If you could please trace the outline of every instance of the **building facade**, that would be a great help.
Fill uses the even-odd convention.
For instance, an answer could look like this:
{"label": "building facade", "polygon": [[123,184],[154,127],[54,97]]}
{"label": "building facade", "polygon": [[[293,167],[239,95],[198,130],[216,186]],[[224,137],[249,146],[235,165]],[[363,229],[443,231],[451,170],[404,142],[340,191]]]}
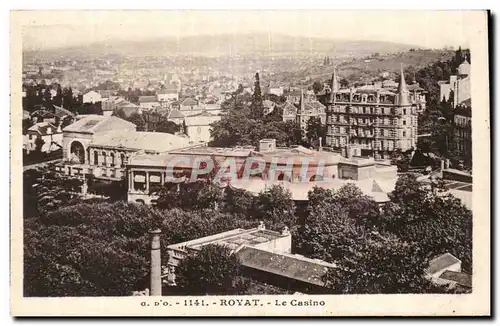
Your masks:
{"label": "building facade", "polygon": [[458,70],[456,75],[451,75],[448,81],[439,81],[440,89],[440,100],[444,100],[449,101],[451,96],[453,96],[452,101],[454,108],[460,103],[465,101],[470,100],[471,96],[470,81],[470,64],[465,58],[463,63],[459,65]]}
{"label": "building facade", "polygon": [[131,156],[139,152],[154,155],[171,150],[188,147],[190,142],[187,138],[166,133],[142,132],[137,132],[134,124],[113,116],[108,117],[97,115],[90,115],[82,118],[63,129],[62,143],[63,151],[63,163],[55,169],[67,175],[80,176],[91,175],[98,178],[119,180],[125,177],[126,166]]}
{"label": "building facade", "polygon": [[83,95],[83,103],[94,103],[101,102],[102,100],[102,95],[95,91],[89,91]]}
{"label": "building facade", "polygon": [[335,70],[332,76],[332,84],[327,98],[328,106],[326,115],[327,130],[326,145],[334,149],[342,150],[348,145],[360,145],[363,155],[368,155],[378,158],[389,158],[392,152],[397,150],[406,151],[416,147],[417,139],[418,116],[419,106],[423,95],[415,91],[412,95],[408,90],[404,76],[403,69],[401,69],[401,75],[397,90],[395,92],[389,89],[370,86],[347,89],[340,89]]}
{"label": "building facade", "polygon": [[[349,183],[353,183],[364,193],[374,198],[378,203],[382,204],[388,201],[387,193],[393,190],[397,179],[397,167],[385,161],[378,161],[373,158],[351,157],[342,157],[339,153],[311,150],[299,146],[291,148],[277,148],[275,139],[262,139],[260,143],[259,149],[238,147],[232,148],[217,148],[202,146],[198,146],[166,152],[159,155],[138,154],[130,158],[127,167],[130,181],[128,195],[128,201],[148,204],[153,204],[156,198],[150,194],[153,186],[169,182],[168,177],[171,173],[190,177],[194,167],[200,164],[199,160],[217,161],[219,168],[224,169],[224,174],[221,179],[221,186],[245,191],[257,195],[262,191],[274,185],[279,185],[290,191],[293,201],[307,201],[309,192],[315,187],[321,187],[327,189],[338,189]],[[258,165],[262,170],[250,173],[244,169],[253,169]],[[203,173],[196,177],[204,178]]]}
{"label": "building facade", "polygon": [[58,127],[49,122],[40,122],[36,123],[28,129],[26,135],[24,135],[24,149],[28,152],[37,150],[37,139],[41,139],[43,141],[41,146],[40,151],[46,153],[60,149],[62,146],[62,141],[63,137],[62,132]]}
{"label": "building facade", "polygon": [[213,115],[205,111],[201,113],[193,116],[188,116],[184,118],[185,129],[184,131],[185,133],[193,143],[208,143],[212,139],[210,131],[212,127],[210,126],[214,123],[221,120],[221,115]]}
{"label": "building facade", "polygon": [[458,151],[463,154],[463,156],[472,158],[472,140],[471,119],[471,115],[472,111],[470,105],[464,103],[455,108],[454,113],[454,148]]}
{"label": "building facade", "polygon": [[316,100],[312,100],[306,101],[303,93],[302,91],[299,102],[299,106],[296,113],[296,121],[300,126],[303,131],[306,131],[308,121],[312,118],[319,118],[323,126],[326,122],[326,117],[325,106]]}

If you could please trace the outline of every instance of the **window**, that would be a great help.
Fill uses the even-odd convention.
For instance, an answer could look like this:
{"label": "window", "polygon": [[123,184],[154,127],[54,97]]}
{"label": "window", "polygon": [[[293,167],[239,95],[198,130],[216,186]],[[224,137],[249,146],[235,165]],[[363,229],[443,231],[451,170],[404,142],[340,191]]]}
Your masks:
{"label": "window", "polygon": [[120,166],[123,167],[125,166],[126,162],[126,158],[124,153],[121,153],[120,156]]}
{"label": "window", "polygon": [[133,182],[133,186],[134,190],[143,191],[147,190],[146,189],[146,176],[144,172],[135,172],[134,175]]}
{"label": "window", "polygon": [[111,165],[114,166],[115,164],[115,157],[114,153],[111,153],[110,155],[111,161]]}
{"label": "window", "polygon": [[403,109],[403,115],[406,115],[406,109]]}
{"label": "window", "polygon": [[97,167],[98,163],[98,152],[96,151],[93,152],[94,156],[94,165],[96,165]]}
{"label": "window", "polygon": [[404,130],[402,133],[403,138],[404,137],[406,137],[406,133]]}
{"label": "window", "polygon": [[106,156],[106,152],[103,151],[102,153],[103,159],[103,166],[106,166],[107,160]]}
{"label": "window", "polygon": [[154,189],[157,186],[161,185],[161,172],[150,172],[149,177],[150,189]]}
{"label": "window", "polygon": [[406,125],[406,120],[403,120],[403,125]]}

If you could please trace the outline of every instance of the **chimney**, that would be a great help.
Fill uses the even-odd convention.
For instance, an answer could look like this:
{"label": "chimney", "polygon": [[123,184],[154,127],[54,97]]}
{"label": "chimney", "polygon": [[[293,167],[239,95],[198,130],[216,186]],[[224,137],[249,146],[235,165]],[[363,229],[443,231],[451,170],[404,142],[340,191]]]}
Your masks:
{"label": "chimney", "polygon": [[263,139],[259,141],[259,152],[271,152],[276,150],[276,139]]}
{"label": "chimney", "polygon": [[151,289],[150,292],[150,296],[162,296],[161,267],[161,255],[160,238],[161,230],[157,229],[149,232],[150,236],[151,252],[151,258],[150,285]]}
{"label": "chimney", "polygon": [[351,153],[350,148],[347,144],[347,146],[345,146],[345,157],[347,158],[351,158]]}

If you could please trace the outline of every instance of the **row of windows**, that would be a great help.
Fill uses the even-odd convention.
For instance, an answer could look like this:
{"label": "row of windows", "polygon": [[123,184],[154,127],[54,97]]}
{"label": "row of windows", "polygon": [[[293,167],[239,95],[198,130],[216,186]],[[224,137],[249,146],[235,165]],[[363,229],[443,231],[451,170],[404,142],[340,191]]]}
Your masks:
{"label": "row of windows", "polygon": [[361,124],[378,124],[393,125],[397,125],[400,121],[403,125],[407,125],[407,123],[413,121],[410,119],[401,119],[382,118],[384,119],[376,118],[354,118],[346,119],[346,116],[340,115],[338,116],[334,115],[329,117],[328,122],[333,123],[340,122],[338,123]]}
{"label": "row of windows", "polygon": [[345,113],[349,112],[353,114],[373,114],[396,115],[416,115],[417,113],[415,107],[409,108],[380,107],[367,107],[355,106],[351,107],[345,106],[340,106],[334,105],[330,110],[331,112],[340,113]]}
{"label": "row of windows", "polygon": [[[115,154],[114,153],[110,153],[109,157],[106,152],[103,151],[101,154],[102,158],[101,166],[106,166],[108,162],[113,166],[117,163],[115,158]],[[99,155],[98,151],[94,151],[93,154],[93,159],[94,165],[98,166],[99,164]],[[119,160],[120,158],[120,166],[123,167],[126,165],[126,157],[124,153],[120,153]]]}
{"label": "row of windows", "polygon": [[[377,150],[383,150],[392,151],[398,148],[402,148],[402,142],[396,142],[391,140],[383,141],[369,141],[361,140],[359,141],[354,141],[350,143],[353,144],[360,145],[362,149]],[[341,138],[333,138],[331,141],[331,146],[336,147],[342,147],[346,145],[346,141]]]}

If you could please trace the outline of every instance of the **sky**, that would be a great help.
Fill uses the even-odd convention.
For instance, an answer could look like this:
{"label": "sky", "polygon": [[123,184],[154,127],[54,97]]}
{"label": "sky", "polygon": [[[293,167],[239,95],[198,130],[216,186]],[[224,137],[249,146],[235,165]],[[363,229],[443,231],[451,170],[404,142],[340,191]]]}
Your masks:
{"label": "sky", "polygon": [[189,35],[261,32],[310,37],[325,37],[335,39],[368,40],[386,41],[417,45],[430,48],[468,46],[465,30],[470,11],[334,11],[330,10],[314,11],[297,10],[263,11],[128,11],[89,11],[38,11],[24,12],[21,19],[23,38],[23,49],[28,50],[54,48],[79,45],[88,45],[94,42],[125,39],[133,41],[172,36],[180,37]]}

